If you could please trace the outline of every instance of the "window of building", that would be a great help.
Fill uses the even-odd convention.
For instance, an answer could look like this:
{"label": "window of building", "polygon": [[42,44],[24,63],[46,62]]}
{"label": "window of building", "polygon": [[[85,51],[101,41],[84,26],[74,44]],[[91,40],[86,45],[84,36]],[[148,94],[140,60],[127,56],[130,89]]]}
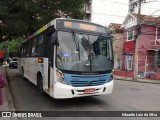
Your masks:
{"label": "window of building", "polygon": [[132,70],[132,56],[126,56],[126,70]]}
{"label": "window of building", "polygon": [[133,30],[129,30],[127,35],[128,41],[133,40]]}

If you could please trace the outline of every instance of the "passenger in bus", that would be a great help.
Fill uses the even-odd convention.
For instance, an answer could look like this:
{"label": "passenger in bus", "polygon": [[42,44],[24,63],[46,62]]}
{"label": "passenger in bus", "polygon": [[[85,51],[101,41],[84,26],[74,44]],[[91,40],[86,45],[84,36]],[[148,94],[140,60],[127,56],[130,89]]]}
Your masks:
{"label": "passenger in bus", "polygon": [[39,54],[39,52],[38,47],[33,47],[32,50],[32,56],[38,56]]}

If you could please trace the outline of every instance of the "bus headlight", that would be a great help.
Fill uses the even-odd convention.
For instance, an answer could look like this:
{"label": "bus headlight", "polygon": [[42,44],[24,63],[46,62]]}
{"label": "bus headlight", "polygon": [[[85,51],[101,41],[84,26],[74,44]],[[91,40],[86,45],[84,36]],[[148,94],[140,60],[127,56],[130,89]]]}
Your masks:
{"label": "bus headlight", "polygon": [[108,82],[112,81],[114,79],[113,74],[111,74],[109,79]]}
{"label": "bus headlight", "polygon": [[57,70],[56,73],[57,77],[57,81],[64,84],[67,84],[64,78],[63,73],[59,70]]}

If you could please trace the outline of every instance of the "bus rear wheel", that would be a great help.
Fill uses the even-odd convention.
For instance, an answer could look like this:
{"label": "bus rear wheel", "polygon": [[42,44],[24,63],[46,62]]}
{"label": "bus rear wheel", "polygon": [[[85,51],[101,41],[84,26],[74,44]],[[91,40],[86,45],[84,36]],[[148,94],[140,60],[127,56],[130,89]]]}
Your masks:
{"label": "bus rear wheel", "polygon": [[42,75],[39,74],[37,77],[37,83],[38,91],[41,92],[39,93],[44,95],[45,91],[44,93],[43,86],[43,80]]}

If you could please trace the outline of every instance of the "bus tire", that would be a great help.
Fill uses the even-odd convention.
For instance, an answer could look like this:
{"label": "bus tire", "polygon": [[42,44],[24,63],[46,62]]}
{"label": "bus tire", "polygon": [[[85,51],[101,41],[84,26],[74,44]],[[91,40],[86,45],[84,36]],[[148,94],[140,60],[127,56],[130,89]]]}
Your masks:
{"label": "bus tire", "polygon": [[37,86],[38,90],[40,93],[40,94],[44,95],[45,91],[44,93],[43,86],[43,79],[41,74],[39,73],[37,76]]}

